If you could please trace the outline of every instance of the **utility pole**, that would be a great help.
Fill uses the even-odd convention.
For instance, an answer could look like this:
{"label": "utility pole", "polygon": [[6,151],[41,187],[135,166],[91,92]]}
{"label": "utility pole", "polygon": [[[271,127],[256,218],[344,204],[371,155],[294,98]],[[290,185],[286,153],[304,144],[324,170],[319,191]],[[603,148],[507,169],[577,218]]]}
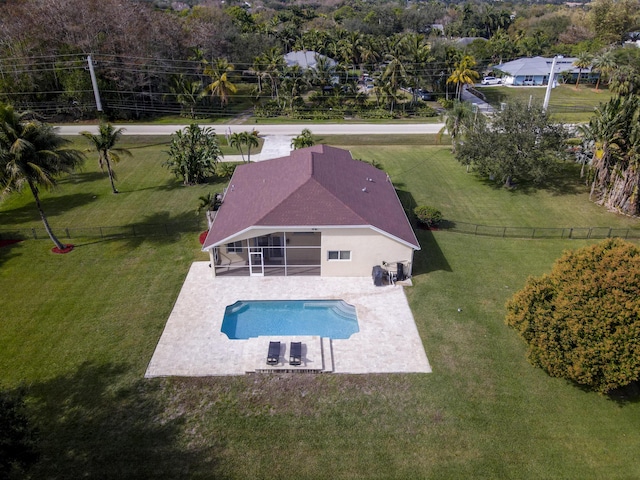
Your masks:
{"label": "utility pole", "polygon": [[555,69],[556,63],[558,56],[554,56],[551,67],[551,70],[549,76],[548,83],[543,104],[542,108],[543,112],[546,112],[549,103],[551,91],[555,77]]}
{"label": "utility pole", "polygon": [[93,62],[90,54],[87,58],[88,66],[92,83],[94,94],[97,109],[98,113],[103,111],[99,92],[96,78],[93,66]]}

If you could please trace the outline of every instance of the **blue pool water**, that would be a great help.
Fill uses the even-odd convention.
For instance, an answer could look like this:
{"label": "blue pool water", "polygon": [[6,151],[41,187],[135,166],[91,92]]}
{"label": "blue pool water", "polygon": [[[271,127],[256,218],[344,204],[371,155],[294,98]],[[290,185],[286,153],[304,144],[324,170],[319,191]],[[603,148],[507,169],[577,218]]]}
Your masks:
{"label": "blue pool water", "polygon": [[227,335],[229,339],[244,339],[261,336],[320,336],[335,339],[346,339],[359,330],[355,307],[341,300],[296,300],[292,301],[239,301],[226,307],[221,331]]}

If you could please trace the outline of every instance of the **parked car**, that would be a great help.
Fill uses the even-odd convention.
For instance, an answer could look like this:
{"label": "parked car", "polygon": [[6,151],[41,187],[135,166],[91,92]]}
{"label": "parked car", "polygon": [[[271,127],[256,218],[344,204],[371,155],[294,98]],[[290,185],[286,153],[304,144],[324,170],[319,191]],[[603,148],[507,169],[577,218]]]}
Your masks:
{"label": "parked car", "polygon": [[417,97],[424,101],[428,101],[433,100],[433,93],[423,89],[418,89],[417,92]]}
{"label": "parked car", "polygon": [[481,84],[484,85],[495,85],[502,84],[502,79],[495,77],[489,76],[482,78]]}

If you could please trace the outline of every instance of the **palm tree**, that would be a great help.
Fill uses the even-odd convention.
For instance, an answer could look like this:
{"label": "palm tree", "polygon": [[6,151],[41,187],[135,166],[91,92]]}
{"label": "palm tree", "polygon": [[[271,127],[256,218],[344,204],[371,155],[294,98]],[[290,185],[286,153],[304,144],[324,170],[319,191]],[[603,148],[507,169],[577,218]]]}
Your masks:
{"label": "palm tree", "polygon": [[213,81],[209,85],[205,86],[205,92],[210,92],[212,97],[217,97],[220,101],[221,106],[224,107],[228,102],[229,97],[237,92],[237,87],[229,80],[228,75],[231,72],[236,68],[224,58],[220,58],[215,61],[213,65],[207,65],[204,70],[204,74],[210,77]]}
{"label": "palm tree", "polygon": [[466,55],[459,61],[455,63],[455,69],[447,80],[447,84],[452,83],[456,85],[456,95],[458,99],[461,99],[463,88],[464,90],[464,85],[472,85],[478,81],[480,76],[478,72],[472,69],[477,63],[473,57]]}
{"label": "palm tree", "polygon": [[463,137],[468,127],[471,123],[471,119],[473,116],[473,111],[468,103],[454,100],[452,108],[447,111],[443,128],[438,133],[438,140],[439,142],[445,132],[450,135],[452,144],[452,153],[456,154],[457,145],[461,137]]}
{"label": "palm tree", "polygon": [[603,75],[609,78],[611,72],[617,68],[617,63],[613,54],[612,50],[608,50],[594,57],[592,63],[592,70],[599,73],[598,79],[596,85],[596,90],[598,90]]}
{"label": "palm tree", "polygon": [[638,194],[640,187],[640,97],[633,95],[628,96],[615,96],[606,104],[597,110],[589,125],[591,137],[593,141],[592,159],[593,181],[589,197],[598,204],[627,215],[637,215],[640,211],[640,200]]}
{"label": "palm tree", "polygon": [[290,106],[290,110],[293,111],[293,105],[295,98],[301,95],[309,84],[307,73],[301,69],[300,65],[295,65],[286,69],[284,75],[284,79],[282,82],[282,86],[289,96]]}
{"label": "palm tree", "polygon": [[293,149],[299,149],[312,146],[316,143],[313,139],[311,130],[304,128],[301,133],[301,134],[293,138],[291,145]]}
{"label": "palm tree", "polygon": [[100,169],[104,170],[104,164],[106,164],[107,169],[113,193],[115,194],[119,193],[114,184],[115,176],[111,164],[120,162],[120,154],[130,156],[132,155],[129,150],[121,148],[115,148],[115,145],[119,140],[124,132],[122,128],[115,129],[111,123],[100,123],[98,136],[85,130],[79,133],[90,141],[98,152]]}
{"label": "palm tree", "polygon": [[242,133],[232,133],[229,137],[229,146],[237,148],[240,151],[243,163],[244,163],[245,159],[244,158],[244,154],[242,148],[245,142],[245,139]]}
{"label": "palm tree", "polygon": [[190,81],[182,74],[173,77],[172,82],[169,88],[176,101],[180,104],[183,109],[188,108],[189,110],[189,117],[195,120],[195,107],[201,97],[202,87],[202,83],[198,81]]}
{"label": "palm tree", "polygon": [[588,52],[581,52],[573,63],[573,66],[577,67],[579,70],[575,87],[577,89],[580,81],[582,70],[591,67],[592,57]]}
{"label": "palm tree", "polygon": [[82,165],[85,156],[78,150],[63,148],[71,142],[59,136],[51,126],[29,118],[28,113],[17,114],[10,106],[0,105],[0,179],[2,180],[3,196],[15,191],[22,191],[24,187],[28,186],[35,200],[36,206],[48,235],[59,250],[64,250],[65,246],[61,243],[53,233],[43,210],[39,196],[40,188],[49,189],[56,185],[56,178],[63,173],[69,173]]}
{"label": "palm tree", "polygon": [[245,138],[245,142],[244,142],[247,147],[248,156],[247,157],[247,163],[251,163],[250,162],[251,149],[254,147],[258,147],[259,143],[258,137],[259,139],[258,133],[255,129],[250,132],[243,132]]}
{"label": "palm tree", "polygon": [[609,87],[612,92],[618,95],[627,96],[637,92],[640,90],[640,74],[632,65],[622,65],[612,71]]}

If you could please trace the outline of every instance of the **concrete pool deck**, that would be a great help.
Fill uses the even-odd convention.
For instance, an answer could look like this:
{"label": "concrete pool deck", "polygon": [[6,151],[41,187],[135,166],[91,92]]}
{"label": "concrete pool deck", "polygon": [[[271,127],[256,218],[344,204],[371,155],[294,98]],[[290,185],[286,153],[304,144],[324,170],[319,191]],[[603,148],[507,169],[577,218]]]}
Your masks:
{"label": "concrete pool deck", "polygon": [[[302,370],[352,374],[404,372],[432,372],[402,286],[375,287],[370,277],[213,277],[208,262],[194,262],[190,269],[147,369],[144,377],[242,375],[249,371],[272,370],[266,366],[267,347],[269,340],[281,340],[287,353],[290,342],[294,340],[306,341]],[[221,330],[225,308],[239,300],[277,300],[292,300],[341,299],[356,307],[360,331],[347,339],[328,340],[315,337],[261,337],[244,340],[230,340]],[[283,364],[272,369],[291,371],[284,357]],[[325,348],[324,364],[320,369],[321,351]]]}

